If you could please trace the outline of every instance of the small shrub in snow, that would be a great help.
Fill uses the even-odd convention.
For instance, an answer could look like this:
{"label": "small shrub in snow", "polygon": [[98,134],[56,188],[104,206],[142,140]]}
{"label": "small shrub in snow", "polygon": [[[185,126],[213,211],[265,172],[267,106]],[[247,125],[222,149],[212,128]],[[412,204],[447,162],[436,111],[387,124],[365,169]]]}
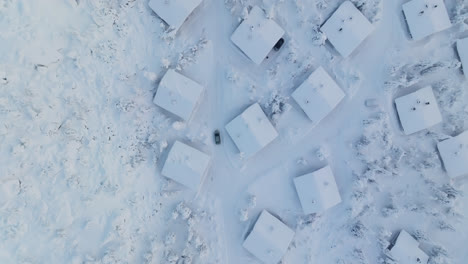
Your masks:
{"label": "small shrub in snow", "polygon": [[182,217],[182,219],[186,220],[191,216],[192,212],[192,210],[183,202],[182,202],[178,204],[176,208],[176,212]]}
{"label": "small shrub in snow", "polygon": [[447,264],[452,263],[449,258],[449,255],[447,250],[441,246],[437,245],[433,245],[431,249],[429,255],[429,260],[428,264]]}
{"label": "small shrub in snow", "polygon": [[248,207],[251,209],[255,208],[257,203],[257,197],[254,195],[250,195],[248,199]]}
{"label": "small shrub in snow", "polygon": [[432,199],[445,205],[453,205],[454,201],[459,197],[463,196],[463,193],[455,188],[449,184],[445,184],[439,187],[438,187],[434,182],[430,181],[428,182],[431,187],[432,193],[431,192],[432,198]]}
{"label": "small shrub in snow", "polygon": [[390,241],[389,241],[392,234],[391,232],[382,228],[380,228],[378,234],[378,242],[380,246],[380,247],[384,252],[384,254],[390,245]]}
{"label": "small shrub in snow", "polygon": [[426,60],[421,60],[415,63],[409,63],[407,64],[403,63],[396,65],[392,67],[390,72],[392,80],[386,82],[387,89],[400,88],[405,88],[409,86],[413,85],[421,81],[422,77],[435,73],[460,67],[462,63],[457,60],[452,60],[438,61],[434,59],[424,59]]}
{"label": "small shrub in snow", "polygon": [[368,261],[362,249],[356,248],[352,251],[352,255],[354,259],[353,263],[360,264],[367,264],[368,262]]}
{"label": "small shrub in snow", "polygon": [[167,234],[166,237],[164,241],[164,245],[167,246],[174,244],[176,240],[176,236],[175,234],[171,232],[172,233]]}
{"label": "small shrub in snow", "polygon": [[312,225],[315,221],[317,218],[318,220],[317,214],[310,214],[306,215],[302,215],[297,219],[297,223],[299,228],[304,228],[304,227]]}
{"label": "small shrub in snow", "polygon": [[320,31],[320,25],[314,25],[312,28],[312,43],[316,46],[321,46],[325,45],[327,38],[324,33]]}
{"label": "small shrub in snow", "polygon": [[455,231],[455,228],[449,223],[443,220],[439,220],[437,224],[438,228],[443,231]]}
{"label": "small shrub in snow", "polygon": [[466,1],[457,1],[457,3],[453,11],[452,19],[452,23],[455,24],[463,24],[465,29],[467,27],[468,11],[468,2]]}
{"label": "small shrub in snow", "polygon": [[373,24],[380,21],[382,17],[383,5],[384,0],[351,0],[351,1],[369,20]]}
{"label": "small shrub in snow", "polygon": [[179,59],[178,57],[176,69],[180,71],[181,70],[182,70],[187,66],[192,64],[196,62],[198,57],[199,56],[201,51],[208,45],[209,42],[210,41],[203,37],[194,45],[188,48],[184,51],[179,54]]}
{"label": "small shrub in snow", "polygon": [[286,103],[288,99],[289,98],[285,96],[280,94],[278,90],[274,90],[270,95],[270,97],[264,106],[267,111],[268,116],[274,121],[272,122],[277,122],[280,117],[284,112],[288,111],[291,107],[290,105]]}
{"label": "small shrub in snow", "polygon": [[324,146],[321,146],[320,148],[316,150],[316,154],[317,158],[321,161],[324,161],[329,158],[330,154],[328,149]]}
{"label": "small shrub in snow", "polygon": [[353,237],[358,238],[363,238],[365,234],[366,231],[367,233],[367,229],[364,225],[360,220],[357,220],[350,228],[350,232]]}
{"label": "small shrub in snow", "polygon": [[249,218],[248,210],[244,208],[242,209],[241,209],[239,213],[240,217],[239,220],[243,222],[247,221]]}
{"label": "small shrub in snow", "polygon": [[384,217],[388,217],[396,215],[398,213],[398,209],[396,209],[393,203],[389,203],[391,204],[388,204],[382,208],[382,214]]}

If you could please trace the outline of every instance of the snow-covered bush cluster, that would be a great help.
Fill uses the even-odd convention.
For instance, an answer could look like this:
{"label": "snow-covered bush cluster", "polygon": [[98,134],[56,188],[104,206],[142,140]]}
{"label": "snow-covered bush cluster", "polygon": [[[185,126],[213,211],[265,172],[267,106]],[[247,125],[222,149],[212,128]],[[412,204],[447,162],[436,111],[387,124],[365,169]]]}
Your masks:
{"label": "snow-covered bush cluster", "polygon": [[374,24],[378,22],[382,19],[383,4],[384,0],[351,0],[356,7],[368,18],[370,22]]}

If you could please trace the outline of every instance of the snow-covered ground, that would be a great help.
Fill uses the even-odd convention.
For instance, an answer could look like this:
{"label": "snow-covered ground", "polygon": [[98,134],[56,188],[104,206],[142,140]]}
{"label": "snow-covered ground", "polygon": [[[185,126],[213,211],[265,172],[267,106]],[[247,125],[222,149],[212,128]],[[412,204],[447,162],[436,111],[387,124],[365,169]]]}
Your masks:
{"label": "snow-covered ground", "polygon": [[[456,41],[467,36],[468,0],[445,0],[453,27],[419,41],[412,41],[402,11],[403,0],[351,0],[374,25],[373,33],[348,57],[344,60],[318,30],[344,0],[204,0],[177,32],[167,32],[165,25],[149,7],[147,0],[0,0],[0,263],[204,263],[259,263],[241,245],[261,211],[267,209],[296,232],[282,263],[392,263],[384,254],[394,234],[404,229],[421,242],[421,247],[430,257],[429,263],[468,263],[468,178],[449,179],[437,151],[437,142],[468,130],[468,98],[467,85],[456,50]],[[272,51],[263,63],[256,65],[230,41],[231,35],[253,5],[258,5],[285,30],[285,44],[278,52]],[[278,138],[251,159],[244,159],[224,129],[226,124],[255,102],[259,102],[279,133]],[[342,102],[318,124],[313,124],[290,95],[320,65],[328,72],[346,94]],[[168,69],[175,69],[206,88],[199,106],[187,124],[152,103],[158,84]],[[176,139],[211,155],[211,166],[200,190],[196,192],[163,177],[161,170],[169,149]],[[292,179],[328,165],[333,169],[342,202],[321,214],[304,215]],[[411,135],[403,134],[393,100],[428,85],[432,86],[443,120],[441,124]],[[221,130],[222,144],[215,146],[212,133],[216,129]]]}

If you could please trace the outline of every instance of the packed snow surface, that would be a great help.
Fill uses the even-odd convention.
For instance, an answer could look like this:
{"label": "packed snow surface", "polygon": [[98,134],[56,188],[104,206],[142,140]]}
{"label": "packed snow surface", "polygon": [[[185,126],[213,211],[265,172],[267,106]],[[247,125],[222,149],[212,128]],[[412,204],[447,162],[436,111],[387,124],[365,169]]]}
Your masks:
{"label": "packed snow surface", "polygon": [[[466,264],[468,257],[468,180],[466,176],[451,178],[436,144],[453,139],[468,130],[468,83],[461,69],[456,42],[467,37],[468,1],[444,0],[451,26],[418,42],[412,39],[402,9],[408,0],[350,0],[372,25],[372,31],[348,57],[341,56],[320,29],[345,1],[341,0],[309,0],[287,1],[263,0],[204,0],[193,8],[190,1],[160,0],[155,3],[168,6],[179,4],[169,15],[180,16],[186,21],[178,28],[149,6],[149,0],[0,0],[0,220],[0,263],[13,264],[49,263],[94,264],[142,263],[147,264],[258,264],[262,261],[242,246],[264,210],[287,227],[287,236],[254,246],[269,247],[283,264],[365,264],[395,264],[388,252],[396,234],[404,230],[419,243],[419,248],[428,255],[428,264]],[[346,95],[318,124],[313,123],[292,95],[320,66]],[[246,21],[257,5],[265,20],[275,22],[283,31],[284,45],[276,52],[273,39],[261,47],[268,53],[259,64],[254,63],[231,39],[233,32]],[[293,179],[325,167],[331,167],[342,202],[320,213],[304,214]],[[203,87],[203,93],[189,119],[185,120],[153,103],[166,74],[173,70]],[[430,86],[443,121],[411,135],[402,130],[394,100]],[[202,181],[185,185],[163,175],[162,171],[176,141],[209,156],[210,162]],[[257,114],[241,118],[240,126],[249,138],[242,150],[224,127],[251,106]],[[188,168],[186,173],[176,175],[183,178],[203,168]],[[213,133],[220,130],[221,144],[215,145]],[[249,149],[262,149],[248,158]],[[195,158],[198,167],[206,163]],[[186,153],[178,156],[185,161]]]}

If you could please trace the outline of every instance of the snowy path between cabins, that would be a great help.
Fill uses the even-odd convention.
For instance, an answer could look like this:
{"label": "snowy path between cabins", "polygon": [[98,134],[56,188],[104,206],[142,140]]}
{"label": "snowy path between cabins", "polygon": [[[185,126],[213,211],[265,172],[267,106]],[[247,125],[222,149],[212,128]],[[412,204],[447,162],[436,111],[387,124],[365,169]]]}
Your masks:
{"label": "snowy path between cabins", "polygon": [[[454,47],[455,40],[466,35],[466,11],[454,12],[453,8],[467,1],[446,0],[455,27],[421,42],[411,42],[401,12],[402,1],[383,1],[382,18],[371,35],[350,58],[344,60],[328,45],[320,45],[320,36],[314,31],[342,1],[204,0],[172,40],[161,21],[147,6],[147,0],[64,0],[24,1],[0,0],[0,252],[1,263],[258,263],[242,247],[243,238],[262,209],[269,209],[297,232],[283,263],[385,263],[383,253],[392,233],[404,229],[418,238],[433,263],[465,263],[468,258],[465,244],[468,239],[468,186],[466,178],[450,184],[435,147],[437,141],[468,129],[467,82],[461,73]],[[272,102],[290,105],[274,120],[281,137],[248,162],[241,160],[233,143],[222,130],[223,146],[214,146],[211,131],[221,128],[250,104],[257,101],[271,114]],[[287,31],[285,46],[258,67],[249,61],[228,39],[248,6],[261,5]],[[288,96],[318,66],[324,66],[348,95],[337,109],[316,127],[312,127],[305,116]],[[207,87],[202,103],[189,124],[183,124],[166,115],[152,103],[157,84],[168,68],[175,68]],[[168,148],[175,139],[185,140],[213,156],[213,164],[200,192],[196,194],[162,177],[159,172]],[[393,104],[394,98],[432,83],[444,118],[443,124],[411,136],[403,135]],[[343,203],[320,215],[303,216],[292,182],[293,178],[328,164],[333,168]],[[366,99],[377,99],[377,108],[364,107]]]}

